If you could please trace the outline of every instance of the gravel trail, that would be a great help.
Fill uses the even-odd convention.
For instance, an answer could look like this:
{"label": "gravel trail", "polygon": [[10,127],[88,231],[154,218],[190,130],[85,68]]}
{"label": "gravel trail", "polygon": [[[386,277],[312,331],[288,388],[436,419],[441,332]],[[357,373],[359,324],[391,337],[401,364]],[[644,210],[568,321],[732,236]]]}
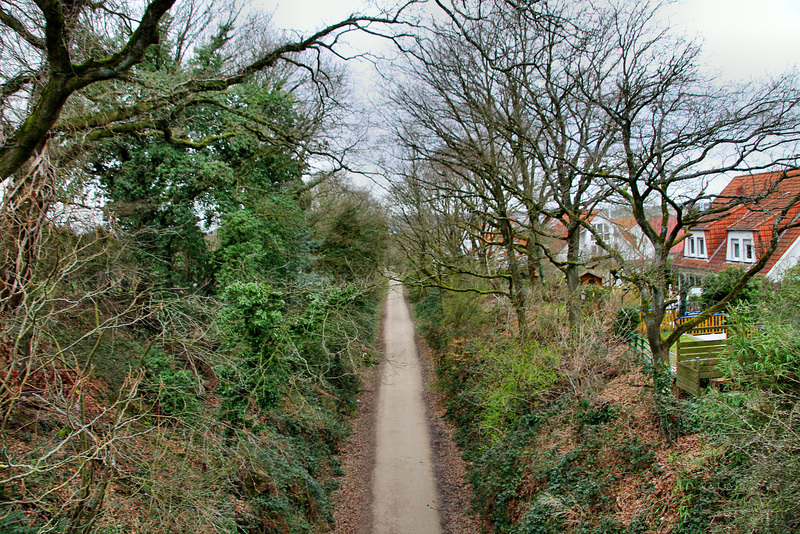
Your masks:
{"label": "gravel trail", "polygon": [[372,531],[376,534],[400,534],[404,533],[437,534],[441,532],[432,462],[431,444],[423,395],[422,372],[414,338],[414,327],[399,283],[393,281],[390,286],[384,327],[387,364],[383,366],[378,399],[376,438],[376,456],[373,474]]}
{"label": "gravel trail", "polygon": [[431,352],[416,344],[413,325],[400,283],[392,281],[384,311],[383,324],[385,358],[379,367],[367,370],[363,376],[358,413],[352,421],[353,433],[340,454],[344,475],[335,499],[335,517],[334,534],[474,534],[480,532],[478,519],[468,511],[472,490],[465,481],[465,465],[453,440],[453,429],[443,418],[443,411],[436,392],[425,385],[433,381]]}

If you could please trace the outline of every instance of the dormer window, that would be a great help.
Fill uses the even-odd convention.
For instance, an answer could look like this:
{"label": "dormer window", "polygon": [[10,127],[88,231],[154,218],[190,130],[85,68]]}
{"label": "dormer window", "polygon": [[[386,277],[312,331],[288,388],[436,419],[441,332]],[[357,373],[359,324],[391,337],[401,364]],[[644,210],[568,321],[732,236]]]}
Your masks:
{"label": "dormer window", "polygon": [[734,262],[753,263],[756,258],[753,235],[752,231],[738,231],[728,231],[728,243],[726,259],[730,262]]}
{"label": "dormer window", "polygon": [[688,258],[695,258],[706,259],[707,257],[706,241],[705,236],[705,231],[701,230],[696,230],[692,229],[685,241],[684,256]]}

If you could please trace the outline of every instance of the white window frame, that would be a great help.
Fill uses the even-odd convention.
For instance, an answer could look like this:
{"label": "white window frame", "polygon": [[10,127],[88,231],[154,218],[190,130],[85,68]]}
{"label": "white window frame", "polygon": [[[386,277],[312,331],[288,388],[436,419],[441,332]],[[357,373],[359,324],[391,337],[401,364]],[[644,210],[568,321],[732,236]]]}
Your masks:
{"label": "white window frame", "polygon": [[755,252],[753,240],[752,238],[743,238],[742,242],[743,250],[743,261],[750,263],[755,262]]}
{"label": "white window frame", "polygon": [[[588,229],[584,230],[585,236],[585,242],[587,250],[590,254],[601,254],[605,252],[600,246],[596,235]],[[592,223],[592,225],[595,231],[605,242],[609,246],[613,246],[611,239],[611,233],[612,231],[610,223],[603,221],[602,222]]]}
{"label": "white window frame", "polygon": [[691,230],[685,241],[684,250],[684,256],[688,258],[707,259],[707,243],[704,230]]}
{"label": "white window frame", "polygon": [[604,222],[599,222],[595,227],[598,234],[600,234],[601,239],[608,244],[611,238],[611,228],[609,224]]}
{"label": "white window frame", "polygon": [[730,241],[730,256],[731,260],[736,261],[742,261],[741,238],[735,237],[731,237],[729,243]]}
{"label": "white window frame", "polygon": [[754,263],[756,260],[756,253],[754,245],[754,237],[752,231],[740,230],[729,230],[727,242],[726,261],[730,262],[745,263]]}

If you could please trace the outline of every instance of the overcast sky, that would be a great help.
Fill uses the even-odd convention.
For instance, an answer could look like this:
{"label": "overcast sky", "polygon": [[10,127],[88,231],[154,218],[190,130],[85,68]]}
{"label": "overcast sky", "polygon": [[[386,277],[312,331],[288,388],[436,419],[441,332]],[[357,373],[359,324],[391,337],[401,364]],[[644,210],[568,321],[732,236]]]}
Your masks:
{"label": "overcast sky", "polygon": [[[800,63],[800,0],[681,0],[668,10],[670,27],[688,36],[701,39],[706,66],[723,81],[742,81],[767,75],[777,76]],[[278,0],[277,4],[267,0],[252,0],[254,5],[274,14],[272,21],[276,29],[291,29],[306,33],[347,17],[351,13],[365,11],[365,0]],[[353,64],[353,76],[364,80],[354,80],[355,94],[370,95],[370,66]],[[720,190],[731,177],[722,175],[711,184],[711,191]],[[364,42],[380,46],[385,41],[364,39]],[[391,0],[379,0],[382,5]]]}
{"label": "overcast sky", "polygon": [[684,27],[688,33],[697,33],[704,41],[703,49],[709,60],[709,64],[727,78],[738,79],[761,76],[765,74],[776,75],[800,63],[800,3],[796,0],[685,0],[675,9],[676,14],[672,20],[675,27]]}
{"label": "overcast sky", "polygon": [[[689,35],[698,35],[705,43],[703,48],[710,66],[726,79],[744,79],[769,74],[776,75],[797,64],[800,57],[800,0],[684,0],[671,10],[675,12],[670,20],[673,27],[684,30]],[[278,28],[309,31],[345,17],[351,13],[362,9],[364,0],[279,0],[277,4],[263,0],[252,0],[269,12],[274,9],[273,23]]]}

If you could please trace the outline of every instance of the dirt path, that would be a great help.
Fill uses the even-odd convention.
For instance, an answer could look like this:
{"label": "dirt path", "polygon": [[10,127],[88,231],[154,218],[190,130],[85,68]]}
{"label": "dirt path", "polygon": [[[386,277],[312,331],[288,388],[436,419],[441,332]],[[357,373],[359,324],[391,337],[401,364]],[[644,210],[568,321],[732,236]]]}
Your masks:
{"label": "dirt path", "polygon": [[414,338],[414,328],[399,283],[393,281],[390,287],[384,329],[387,363],[382,370],[377,409],[376,451],[373,475],[372,531],[376,534],[404,533],[435,534],[441,532],[433,470],[430,440],[423,396],[422,372]]}
{"label": "dirt path", "polygon": [[453,429],[445,421],[437,393],[425,385],[433,380],[433,364],[430,352],[415,344],[413,325],[399,283],[392,282],[383,317],[384,347],[386,358],[379,368],[368,369],[363,376],[357,416],[351,421],[353,432],[340,455],[344,475],[335,499],[335,517],[334,534],[416,533],[474,534],[480,531],[478,519],[469,512],[471,489],[465,481],[465,465],[453,440]]}

